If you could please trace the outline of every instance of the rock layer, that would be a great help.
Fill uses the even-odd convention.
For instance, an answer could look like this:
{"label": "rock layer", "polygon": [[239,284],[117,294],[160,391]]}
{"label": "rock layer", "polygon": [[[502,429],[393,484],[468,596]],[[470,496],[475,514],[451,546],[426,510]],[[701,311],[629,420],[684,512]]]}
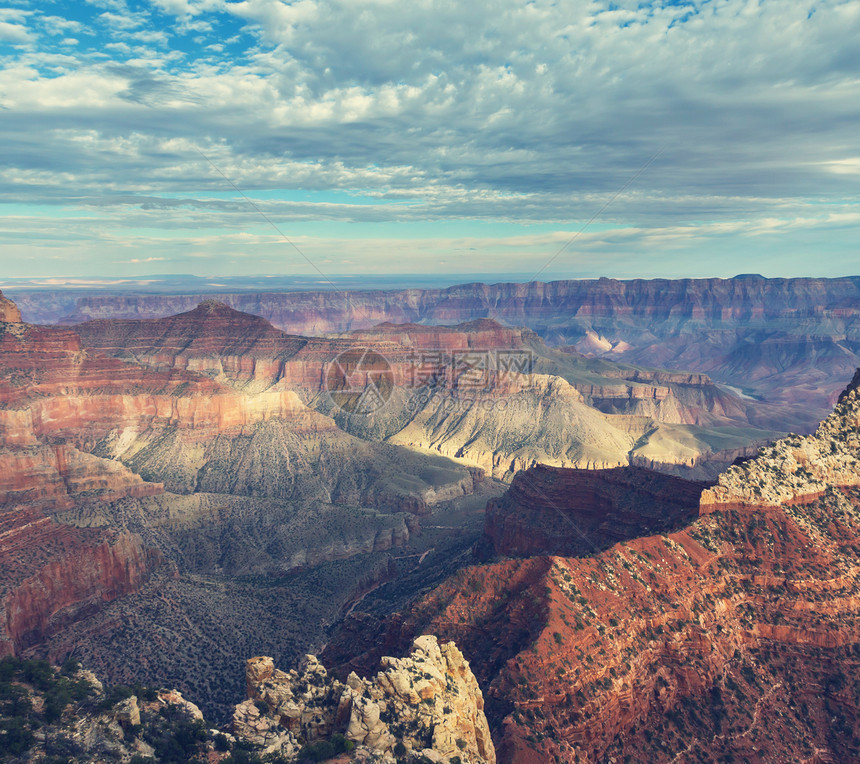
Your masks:
{"label": "rock layer", "polygon": [[[382,440],[424,451],[435,451],[508,481],[519,470],[539,462],[559,466],[602,468],[625,465],[632,461],[693,474],[712,474],[733,459],[736,452],[768,434],[751,424],[753,405],[700,375],[638,369],[551,350],[529,329],[509,328],[487,318],[449,327],[390,323],[332,338],[304,338],[281,333],[261,317],[241,313],[223,304],[208,300],[191,311],[164,319],[92,321],[77,327],[87,347],[146,364],[161,373],[194,370],[247,392],[295,390],[307,404],[334,418],[340,428],[363,439]],[[382,408],[360,416],[335,405],[330,371],[336,359],[351,381],[356,371],[343,354],[365,360],[364,349],[371,349],[380,374],[389,375],[393,389]]]}
{"label": "rock layer", "polygon": [[[843,379],[858,365],[857,343],[860,338],[860,278],[818,279],[769,279],[745,276],[731,279],[576,280],[545,283],[464,284],[444,289],[416,289],[393,291],[311,292],[211,295],[237,309],[265,317],[277,327],[291,333],[306,335],[366,328],[382,322],[447,324],[489,318],[511,325],[530,327],[553,345],[573,345],[580,351],[646,365],[699,371],[764,396],[778,405],[790,429],[810,428],[828,411],[838,390],[834,380]],[[201,300],[199,295],[90,296],[79,300],[71,322],[99,318],[153,318],[190,310]],[[57,298],[47,295],[48,306]]]}
{"label": "rock layer", "polygon": [[546,554],[571,556],[592,552],[620,541],[671,529],[687,524],[696,517],[700,495],[705,485],[633,467],[602,470],[579,470],[538,466],[518,473],[504,496],[489,502],[486,513],[483,544],[496,555],[524,557]]}
{"label": "rock layer", "polygon": [[[852,388],[812,439],[805,469],[816,476],[815,493],[779,493],[728,494],[725,501],[703,503],[703,513],[685,529],[620,543],[592,557],[541,556],[463,570],[403,613],[377,626],[359,616],[330,642],[324,657],[345,672],[375,661],[379,649],[397,650],[416,633],[430,631],[457,641],[486,690],[488,714],[500,762],[725,760],[822,762],[855,760],[860,752],[860,685],[854,668],[860,649],[860,492],[847,468],[848,446],[838,439],[857,428],[858,393]],[[740,465],[750,476],[781,473],[781,465],[766,448],[762,456]],[[733,469],[719,487],[728,491],[742,485]],[[840,469],[828,467],[831,453],[838,457]],[[837,439],[832,450],[824,447],[828,437]],[[536,512],[540,515],[540,497],[533,497]]]}

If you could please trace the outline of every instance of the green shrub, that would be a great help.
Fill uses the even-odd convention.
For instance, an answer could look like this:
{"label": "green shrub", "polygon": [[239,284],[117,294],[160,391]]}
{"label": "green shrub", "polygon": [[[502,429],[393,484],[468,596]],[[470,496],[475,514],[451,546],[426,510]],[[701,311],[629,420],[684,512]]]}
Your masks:
{"label": "green shrub", "polygon": [[343,736],[342,734],[335,733],[330,740],[323,740],[304,746],[299,755],[299,761],[321,762],[343,753],[351,751],[354,747],[354,743]]}
{"label": "green shrub", "polygon": [[52,684],[54,677],[53,669],[46,660],[25,660],[21,666],[21,678],[26,682],[43,691],[47,690]]}
{"label": "green shrub", "polygon": [[0,739],[3,743],[3,750],[12,755],[20,755],[26,752],[32,745],[34,741],[33,733],[21,718],[12,718],[0,722]]}

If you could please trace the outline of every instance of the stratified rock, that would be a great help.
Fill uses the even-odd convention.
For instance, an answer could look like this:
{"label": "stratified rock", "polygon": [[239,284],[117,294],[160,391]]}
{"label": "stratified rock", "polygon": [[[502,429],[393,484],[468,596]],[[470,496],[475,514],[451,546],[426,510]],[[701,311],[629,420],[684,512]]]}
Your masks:
{"label": "stratified rock", "polygon": [[592,552],[616,542],[678,527],[691,521],[698,513],[699,496],[706,485],[634,467],[600,470],[576,470],[539,465],[517,473],[506,495],[490,501],[486,509],[483,545],[488,545],[495,554],[507,556],[531,556],[545,554],[570,556]]}
{"label": "stratified rock", "polygon": [[360,760],[366,754],[391,755],[396,746],[437,761],[449,761],[457,757],[465,764],[495,764],[495,753],[483,707],[483,696],[468,663],[453,643],[439,644],[435,636],[425,635],[414,640],[411,654],[404,658],[383,657],[380,671],[373,680],[363,679],[352,673],[344,683],[330,677],[320,662],[313,656],[306,656],[297,671],[283,672],[275,669],[269,657],[251,658],[245,666],[250,699],[236,706],[233,717],[233,730],[237,737],[266,750],[291,758],[300,750],[299,740],[309,743],[330,738],[333,733],[340,732],[357,745],[352,757]]}
{"label": "stratified rock", "polygon": [[[607,468],[632,463],[687,472],[709,470],[703,463],[720,463],[707,473],[712,475],[763,434],[749,422],[759,409],[703,375],[634,368],[549,349],[534,332],[485,319],[449,326],[387,323],[334,337],[308,338],[283,333],[261,318],[210,300],[180,315],[148,320],[95,320],[76,327],[86,347],[158,369],[196,371],[246,392],[295,390],[307,404],[334,418],[340,428],[366,440],[381,440],[445,455],[508,481],[516,471],[538,463],[577,468]],[[350,369],[343,353],[364,359],[366,349],[394,388],[382,409],[357,417],[335,406],[329,395],[331,365],[336,361]],[[479,363],[480,373],[464,370],[471,363]],[[463,369],[454,362],[458,356],[467,362]],[[434,500],[451,497],[439,491]]]}
{"label": "stratified rock", "polygon": [[[860,647],[860,439],[860,390],[851,388],[813,437],[784,439],[755,459],[733,468],[709,494],[726,500],[702,504],[702,514],[682,530],[623,542],[592,556],[540,556],[463,569],[403,612],[375,626],[371,618],[356,619],[342,635],[334,634],[325,651],[336,673],[359,669],[375,658],[377,642],[390,651],[418,634],[432,632],[461,646],[486,694],[487,712],[500,762],[625,761],[643,764],[658,761],[857,761],[860,754],[860,680],[855,669]],[[533,514],[539,525],[549,502],[536,491],[519,493],[514,513]],[[519,522],[518,529],[527,536],[528,522]]]}
{"label": "stratified rock", "polygon": [[[375,290],[211,295],[235,309],[260,315],[285,332],[308,335],[366,329],[386,321],[401,324],[453,324],[491,318],[508,325],[529,327],[553,345],[572,346],[580,352],[648,366],[705,372],[724,382],[756,390],[778,405],[790,428],[812,427],[828,410],[837,391],[834,380],[843,378],[858,365],[856,341],[860,320],[860,278],[825,278],[765,279],[741,276],[729,279],[608,279],[496,284],[467,283],[442,289]],[[82,297],[69,322],[117,318],[153,318],[192,310],[202,295],[127,295]],[[54,293],[44,295],[46,321],[57,298]],[[27,295],[31,311],[37,309],[35,295]]]}

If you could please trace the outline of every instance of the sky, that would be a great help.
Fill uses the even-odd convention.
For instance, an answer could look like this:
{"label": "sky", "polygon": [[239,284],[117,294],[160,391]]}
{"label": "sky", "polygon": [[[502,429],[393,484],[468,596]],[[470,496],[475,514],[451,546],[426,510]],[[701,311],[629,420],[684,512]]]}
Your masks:
{"label": "sky", "polygon": [[740,272],[775,276],[841,276],[860,271],[860,0],[725,0],[591,1],[311,0],[6,0],[0,11],[0,277],[293,274],[326,277],[347,274],[530,274],[534,278],[731,276]]}

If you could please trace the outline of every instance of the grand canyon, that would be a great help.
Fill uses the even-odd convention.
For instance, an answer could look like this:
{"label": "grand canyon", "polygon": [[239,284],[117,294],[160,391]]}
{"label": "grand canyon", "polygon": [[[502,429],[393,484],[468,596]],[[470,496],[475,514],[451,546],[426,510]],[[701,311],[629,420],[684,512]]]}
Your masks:
{"label": "grand canyon", "polygon": [[[37,293],[0,297],[0,649],[4,698],[30,693],[33,711],[19,714],[6,702],[0,734],[29,762],[51,755],[51,739],[65,739],[72,760],[179,760],[164,752],[181,739],[186,760],[323,760],[468,762],[669,761],[851,761],[860,755],[856,568],[860,497],[860,389],[857,279],[768,279],[746,276],[728,280],[558,282],[326,296],[313,293],[83,296],[70,305]],[[41,715],[66,686],[84,699],[49,718]],[[382,397],[362,410],[368,389]]]}

